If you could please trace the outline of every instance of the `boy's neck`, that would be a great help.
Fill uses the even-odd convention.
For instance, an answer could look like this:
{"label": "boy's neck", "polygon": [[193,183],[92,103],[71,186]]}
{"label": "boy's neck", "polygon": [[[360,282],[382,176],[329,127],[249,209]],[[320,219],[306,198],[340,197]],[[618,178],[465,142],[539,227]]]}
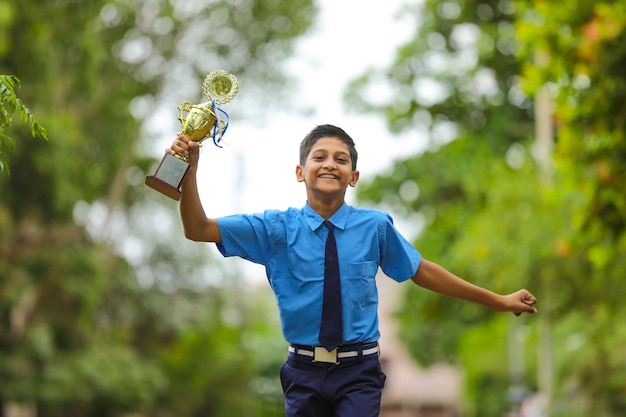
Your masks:
{"label": "boy's neck", "polygon": [[343,198],[340,199],[324,200],[309,197],[307,201],[310,207],[322,217],[326,220],[330,219],[335,212],[340,209],[344,202]]}

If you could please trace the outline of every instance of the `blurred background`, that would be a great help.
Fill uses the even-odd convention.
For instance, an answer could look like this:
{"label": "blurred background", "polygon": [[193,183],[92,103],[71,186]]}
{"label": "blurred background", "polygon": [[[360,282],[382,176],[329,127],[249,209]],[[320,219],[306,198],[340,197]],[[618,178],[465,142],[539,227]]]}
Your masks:
{"label": "blurred background", "polygon": [[231,115],[224,148],[203,144],[200,175],[201,195],[210,216],[304,205],[305,192],[294,176],[299,141],[317,124],[330,123],[343,127],[357,142],[361,180],[348,196],[349,204],[391,211],[400,229],[425,256],[470,281],[504,294],[525,286],[539,298],[539,316],[514,317],[429,293],[407,283],[388,290],[386,277],[380,277],[384,365],[389,377],[383,403],[382,417],[613,417],[626,416],[626,327],[622,325],[626,272],[626,3],[605,1],[423,0],[363,1],[157,0],[0,0],[0,75],[0,96],[0,417],[267,417],[284,415],[278,372],[286,353],[273,298],[260,267],[220,256],[214,246],[184,240],[175,202],[143,185],[180,128],[177,106],[184,101],[202,102],[201,84],[208,71],[224,68],[238,77],[242,86],[235,100],[221,107]]}

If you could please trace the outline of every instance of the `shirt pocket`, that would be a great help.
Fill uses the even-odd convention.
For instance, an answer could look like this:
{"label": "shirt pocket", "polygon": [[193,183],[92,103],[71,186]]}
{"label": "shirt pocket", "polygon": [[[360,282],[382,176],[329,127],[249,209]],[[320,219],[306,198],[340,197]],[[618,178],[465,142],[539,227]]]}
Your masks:
{"label": "shirt pocket", "polygon": [[377,298],[376,283],[376,274],[378,270],[378,264],[374,261],[365,261],[363,262],[358,262],[350,263],[348,273],[348,295],[351,300],[361,303],[367,303],[376,302]]}

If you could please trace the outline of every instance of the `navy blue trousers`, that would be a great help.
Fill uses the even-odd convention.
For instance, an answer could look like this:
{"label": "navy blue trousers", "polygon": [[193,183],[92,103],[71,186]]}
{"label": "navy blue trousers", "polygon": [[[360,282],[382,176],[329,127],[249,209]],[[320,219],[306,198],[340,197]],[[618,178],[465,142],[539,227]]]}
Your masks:
{"label": "navy blue trousers", "polygon": [[314,362],[295,354],[290,353],[280,372],[281,383],[285,397],[286,417],[378,417],[380,412],[381,396],[386,377],[381,368],[377,354],[356,359],[343,361],[339,364],[333,364]]}

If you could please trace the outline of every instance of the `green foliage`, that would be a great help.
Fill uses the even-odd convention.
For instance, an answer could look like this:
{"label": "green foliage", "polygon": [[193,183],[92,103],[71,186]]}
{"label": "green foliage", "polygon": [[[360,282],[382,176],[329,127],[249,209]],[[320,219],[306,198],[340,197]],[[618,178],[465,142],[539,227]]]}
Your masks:
{"label": "green foliage", "polygon": [[[506,384],[498,383],[511,373],[509,362],[511,358],[506,355],[509,337],[508,332],[512,324],[506,320],[510,318],[501,314],[487,319],[479,326],[475,326],[465,331],[459,342],[459,358],[464,365],[464,374],[467,386],[467,398],[482,398],[479,404],[471,403],[472,411],[474,415],[500,415],[502,406],[502,398],[508,397],[510,387]],[[494,350],[499,355],[493,355]]]}
{"label": "green foliage", "polygon": [[[56,358],[45,370],[38,395],[49,408],[62,410],[70,405],[75,407],[80,405],[88,409],[90,404],[94,404],[93,413],[119,413],[125,410],[140,409],[154,404],[157,394],[163,393],[168,384],[156,361],[141,358],[137,352],[125,345],[107,344]],[[9,392],[7,396],[13,396]]]}
{"label": "green foliage", "polygon": [[54,409],[67,409],[68,405],[89,409],[90,405],[104,400],[111,409],[129,409],[150,403],[150,399],[163,388],[164,380],[160,370],[126,344],[121,334],[133,332],[132,325],[120,314],[129,300],[130,291],[119,291],[119,285],[132,285],[132,276],[126,263],[108,257],[101,247],[88,245],[80,229],[41,228],[36,219],[30,218],[17,228],[3,221],[3,234],[0,243],[0,274],[3,278],[0,296],[3,317],[9,318],[3,322],[0,343],[2,359],[0,363],[0,397],[8,400],[41,403],[42,415],[56,415]]}
{"label": "green foliage", "polygon": [[[540,316],[525,319],[527,338],[517,354],[527,359],[520,377],[509,376],[508,369],[518,358],[507,356],[509,347],[503,344],[514,327],[491,312],[411,288],[401,315],[408,347],[423,364],[443,360],[461,363],[467,374],[468,414],[473,415],[497,415],[510,409],[505,394],[508,386],[549,391],[553,395],[547,409],[550,416],[622,416],[626,362],[613,345],[625,342],[613,319],[625,313],[619,294],[623,292],[626,214],[623,195],[626,185],[625,66],[626,6],[614,2],[474,1],[427,2],[415,13],[420,25],[413,39],[399,49],[394,63],[382,74],[371,72],[354,82],[347,96],[356,108],[384,114],[392,131],[419,129],[430,133],[429,149],[425,153],[398,161],[390,172],[360,186],[359,199],[387,205],[421,220],[425,228],[415,243],[423,254],[473,282],[502,293],[526,286],[538,296]],[[532,98],[542,93],[552,98],[556,142],[551,166],[533,160],[539,149],[535,139]],[[368,87],[381,77],[389,81],[390,102],[370,99]],[[416,199],[402,192],[410,182],[419,192]],[[545,378],[546,372],[554,377],[554,387]]]}
{"label": "green foliage", "polygon": [[626,227],[626,207],[622,194],[626,180],[625,162],[626,158],[626,76],[623,70],[626,60],[626,7],[622,3],[589,1],[556,7],[538,2],[521,2],[521,17],[516,26],[522,46],[519,55],[524,64],[522,75],[522,85],[529,94],[534,94],[546,83],[555,101],[554,115],[558,128],[559,147],[554,159],[567,176],[568,186],[585,194],[584,203],[579,206],[578,226],[592,233],[601,233],[593,238],[611,241],[622,234]]}
{"label": "green foliage", "polygon": [[15,147],[16,140],[6,133],[6,128],[12,126],[12,114],[18,112],[22,121],[30,127],[31,135],[37,137],[48,140],[46,129],[37,122],[27,106],[18,98],[16,91],[20,86],[20,82],[17,77],[10,75],[0,75],[0,173],[6,171],[9,175],[10,169],[2,157],[3,148],[7,148],[11,152]]}
{"label": "green foliage", "polygon": [[623,193],[626,182],[626,74],[623,70],[626,60],[626,6],[619,2],[588,2],[556,5],[529,1],[520,3],[520,19],[515,23],[521,46],[518,55],[523,64],[522,87],[531,95],[543,88],[553,97],[558,142],[555,156],[560,188],[571,195],[562,201],[571,207],[570,225],[576,232],[567,237],[568,264],[579,267],[579,271],[570,282],[573,294],[565,316],[578,317],[578,309],[584,311],[586,326],[582,329],[569,327],[570,334],[562,334],[563,339],[597,340],[576,353],[562,351],[563,357],[581,364],[574,369],[563,365],[562,384],[576,384],[576,407],[579,415],[592,416],[601,415],[616,416],[624,413],[623,395],[624,385],[614,378],[624,378],[625,359],[611,354],[611,343],[624,343],[623,335],[613,327],[612,317],[624,315],[623,304],[614,293],[622,291],[622,279],[625,268],[626,210]]}
{"label": "green foliage", "polygon": [[[400,131],[419,129],[430,133],[429,149],[424,154],[397,161],[391,174],[377,177],[371,184],[360,185],[359,199],[392,204],[402,213],[417,213],[426,228],[415,244],[425,257],[440,263],[466,279],[500,292],[507,292],[529,284],[526,277],[532,276],[532,258],[523,254],[519,247],[541,234],[541,228],[532,228],[532,233],[526,233],[528,223],[543,204],[536,169],[529,155],[527,143],[533,132],[529,99],[523,95],[514,81],[520,67],[514,54],[513,8],[506,2],[465,1],[435,2],[428,1],[418,15],[420,26],[413,39],[399,49],[395,61],[383,76],[391,83],[393,102],[369,104],[366,100],[368,80],[377,75],[371,74],[354,83],[348,95],[357,106],[385,113],[391,130]],[[442,360],[454,362],[475,356],[459,351],[464,335],[472,329],[482,328],[492,321],[494,313],[479,307],[411,288],[401,315],[404,325],[403,336],[420,363],[427,364]],[[488,415],[507,410],[506,396],[488,394],[503,391],[509,376],[504,368],[491,367],[483,370],[482,377],[469,378],[468,400],[475,415]],[[406,200],[398,192],[406,182],[415,182],[419,190],[418,198]],[[507,355],[496,345],[490,344],[482,349],[485,355]],[[495,402],[480,401],[488,397]]]}
{"label": "green foliage", "polygon": [[[275,351],[285,358],[282,346],[259,360],[258,350],[266,349],[280,335],[267,329],[267,309],[239,294],[226,298],[215,284],[229,283],[231,289],[243,291],[238,272],[214,262],[204,246],[183,241],[175,206],[143,185],[144,177],[155,161],[141,153],[150,133],[143,129],[163,106],[171,107],[173,121],[178,103],[201,95],[199,85],[207,71],[223,67],[236,74],[245,85],[248,98],[270,89],[278,97],[289,90],[289,79],[279,67],[291,50],[294,39],[309,28],[316,12],[311,0],[299,0],[287,3],[256,1],[219,2],[135,1],[66,1],[0,0],[0,73],[13,74],[22,81],[19,100],[29,104],[46,131],[34,129],[56,139],[33,146],[25,139],[30,133],[17,129],[3,145],[2,161],[11,167],[11,175],[0,177],[0,404],[32,404],[40,417],[104,417],[124,415],[233,415],[245,408],[241,395],[258,409],[257,415],[278,415],[276,398],[251,382],[277,372]],[[7,77],[1,103],[9,112],[4,93],[15,90],[17,78]],[[229,323],[227,311],[239,313],[241,323]],[[243,335],[257,344],[246,349],[240,347]]]}

